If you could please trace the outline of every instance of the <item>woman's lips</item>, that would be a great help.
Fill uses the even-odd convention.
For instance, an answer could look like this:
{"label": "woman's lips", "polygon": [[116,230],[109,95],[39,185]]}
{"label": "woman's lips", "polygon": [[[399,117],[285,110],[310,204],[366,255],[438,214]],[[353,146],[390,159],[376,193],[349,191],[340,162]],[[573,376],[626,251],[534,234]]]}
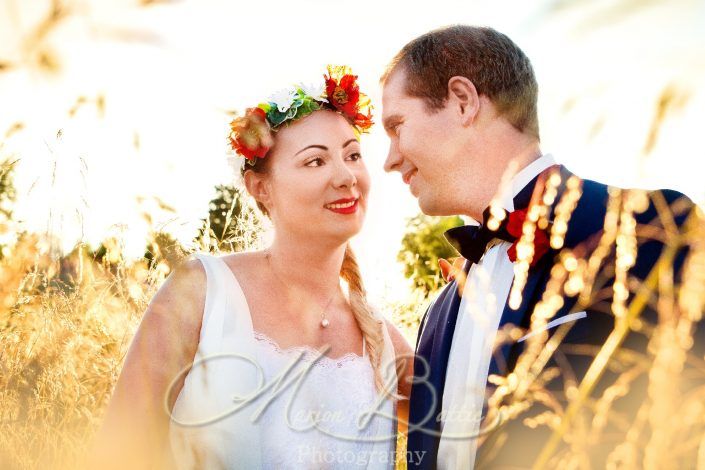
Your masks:
{"label": "woman's lips", "polygon": [[357,211],[358,204],[359,198],[354,199],[337,201],[334,203],[326,204],[324,207],[327,209],[337,213],[344,214],[351,214]]}

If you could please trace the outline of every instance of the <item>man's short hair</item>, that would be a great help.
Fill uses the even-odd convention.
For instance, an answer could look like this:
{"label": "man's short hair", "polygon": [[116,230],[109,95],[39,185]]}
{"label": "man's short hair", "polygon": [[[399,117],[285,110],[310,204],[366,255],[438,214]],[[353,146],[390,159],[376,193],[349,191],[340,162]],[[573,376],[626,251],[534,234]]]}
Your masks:
{"label": "man's short hair", "polygon": [[539,138],[539,130],[537,110],[538,85],[529,59],[515,43],[505,35],[491,28],[462,25],[454,25],[428,32],[405,45],[389,64],[380,81],[384,84],[394,71],[403,70],[406,74],[406,92],[411,96],[423,98],[431,111],[444,107],[448,94],[448,80],[454,76],[464,76],[473,82],[479,94],[487,96],[493,103],[501,115],[520,131]]}

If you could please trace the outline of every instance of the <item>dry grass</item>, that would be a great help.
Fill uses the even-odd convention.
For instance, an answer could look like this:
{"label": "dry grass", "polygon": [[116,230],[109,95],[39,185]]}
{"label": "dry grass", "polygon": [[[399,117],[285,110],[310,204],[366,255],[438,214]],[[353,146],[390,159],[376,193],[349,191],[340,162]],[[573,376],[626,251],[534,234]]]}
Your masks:
{"label": "dry grass", "polygon": [[[532,317],[533,329],[546,323],[560,306],[559,296],[583,294],[583,302],[591,303],[606,287],[600,285],[611,245],[618,246],[613,272],[625,293],[611,308],[619,316],[613,333],[603,346],[582,351],[595,359],[583,380],[565,380],[562,395],[547,387],[562,370],[546,366],[566,331],[560,330],[551,338],[540,334],[529,339],[514,371],[508,377],[492,377],[499,386],[490,403],[492,411],[523,422],[529,428],[547,426],[553,433],[535,466],[553,468],[591,468],[591,452],[607,430],[621,429],[619,436],[610,436],[609,468],[670,468],[705,464],[705,359],[691,354],[694,327],[701,319],[705,298],[705,229],[702,219],[694,218],[686,233],[647,233],[643,236],[663,238],[670,248],[645,283],[633,283],[628,274],[640,229],[633,224],[633,214],[643,205],[643,193],[613,193],[602,240],[589,255],[565,249],[553,269],[550,283]],[[155,235],[151,243],[156,253],[151,263],[144,259],[131,262],[123,260],[118,240],[107,240],[100,260],[90,255],[84,245],[63,257],[52,257],[52,240],[24,234],[0,263],[0,468],[74,468],[99,423],[132,338],[148,302],[184,253],[168,245],[168,238]],[[391,317],[413,343],[422,308],[420,297],[406,305],[388,306]],[[634,396],[632,386],[641,378],[647,381],[647,397],[630,417],[614,410],[616,405]],[[689,244],[683,285],[675,285],[668,269],[675,249]],[[648,352],[642,354],[619,349],[620,342],[629,331],[637,331],[649,338]],[[640,312],[647,306],[658,309],[659,322],[651,326],[639,321]],[[618,372],[611,383],[595,391],[606,370]],[[531,417],[528,412],[537,403],[547,410]],[[398,442],[400,451],[405,450],[405,435]],[[401,460],[397,468],[406,468]]]}
{"label": "dry grass", "polygon": [[117,378],[129,344],[149,300],[170,270],[167,260],[160,256],[151,267],[143,260],[128,265],[121,258],[117,246],[110,247],[100,262],[87,255],[85,247],[79,247],[66,257],[52,259],[49,242],[33,234],[21,238],[8,257],[0,261],[0,343],[2,347],[0,351],[0,469],[73,467],[95,429]]}

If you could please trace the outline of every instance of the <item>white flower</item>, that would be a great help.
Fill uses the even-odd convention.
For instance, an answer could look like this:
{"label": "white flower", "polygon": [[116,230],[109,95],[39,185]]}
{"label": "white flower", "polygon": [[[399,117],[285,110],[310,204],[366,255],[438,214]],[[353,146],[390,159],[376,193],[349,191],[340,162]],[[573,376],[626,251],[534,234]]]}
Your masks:
{"label": "white flower", "polygon": [[312,97],[314,100],[322,102],[328,102],[324,96],[326,92],[325,84],[316,85],[314,84],[302,84],[298,85],[302,91],[308,96]]}
{"label": "white flower", "polygon": [[277,107],[280,112],[286,112],[290,108],[294,101],[297,93],[297,88],[290,88],[288,89],[282,89],[273,94],[268,100],[270,103],[274,103]]}

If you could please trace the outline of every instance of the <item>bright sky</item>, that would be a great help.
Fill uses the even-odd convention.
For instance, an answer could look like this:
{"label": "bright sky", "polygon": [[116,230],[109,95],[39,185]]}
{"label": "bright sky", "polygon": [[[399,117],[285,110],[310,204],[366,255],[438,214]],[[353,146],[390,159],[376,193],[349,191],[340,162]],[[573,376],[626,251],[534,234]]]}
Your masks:
{"label": "bright sky", "polygon": [[[0,74],[0,135],[18,120],[28,127],[7,141],[0,155],[20,158],[15,181],[19,191],[16,215],[29,230],[52,230],[70,248],[79,238],[93,243],[123,232],[129,253],[142,254],[148,228],[140,213],[147,212],[185,243],[192,238],[216,184],[232,182],[225,156],[227,121],[222,111],[252,106],[291,82],[319,80],[327,63],[349,64],[359,76],[362,88],[380,108],[378,78],[386,63],[408,40],[431,29],[451,23],[489,24],[512,37],[532,59],[539,81],[543,149],[581,176],[625,186],[669,187],[681,190],[699,202],[705,201],[705,185],[701,184],[704,152],[698,139],[705,117],[705,3],[687,0],[652,2],[646,7],[629,9],[630,2],[599,1],[581,2],[437,1],[423,3],[380,1],[339,2],[318,0],[281,2],[183,1],[136,8],[131,1],[75,1],[74,14],[53,32],[46,43],[59,55],[62,71],[54,77],[29,66]],[[406,219],[419,210],[398,176],[381,171],[388,143],[380,125],[363,139],[363,150],[372,175],[373,189],[366,228],[355,242],[372,298],[403,299],[401,268],[395,261]],[[20,44],[18,38],[41,18],[49,1],[0,0],[0,60],[15,61]],[[652,151],[645,156],[643,150],[661,92],[670,85],[676,99]],[[105,94],[105,114],[86,104],[71,120],[66,114],[80,95],[91,99]],[[158,210],[154,196],[176,209],[176,215]]]}

